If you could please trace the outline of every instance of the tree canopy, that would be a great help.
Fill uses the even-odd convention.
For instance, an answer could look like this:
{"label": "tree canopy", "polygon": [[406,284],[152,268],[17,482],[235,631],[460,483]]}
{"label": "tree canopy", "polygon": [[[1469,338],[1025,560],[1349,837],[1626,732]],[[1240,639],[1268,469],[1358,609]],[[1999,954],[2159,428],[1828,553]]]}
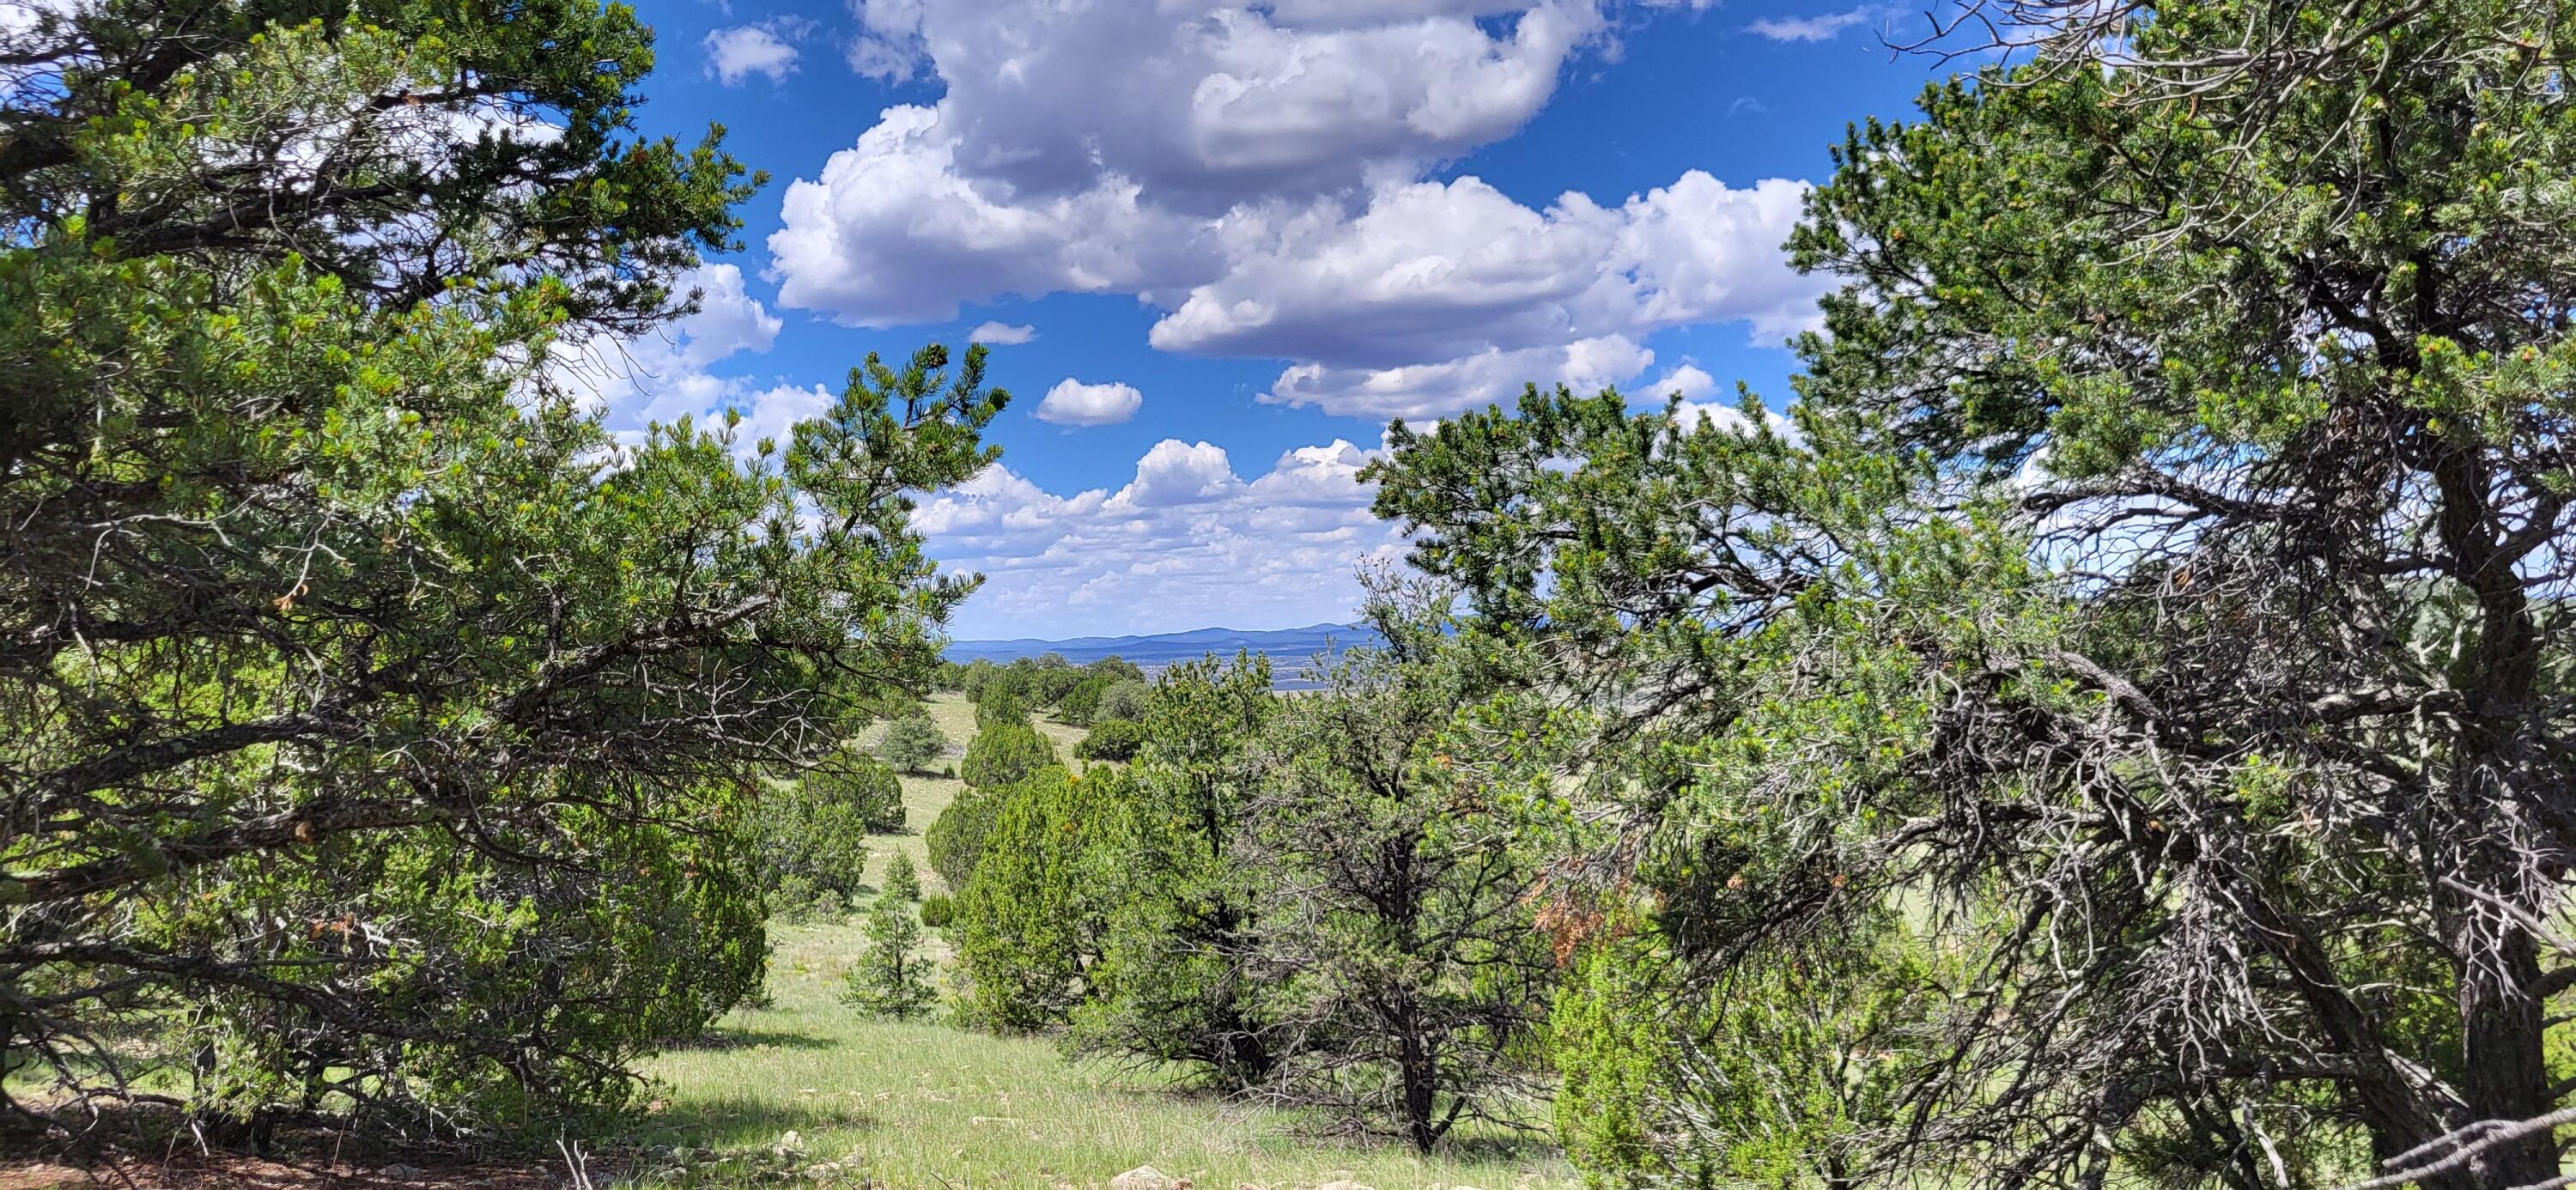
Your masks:
{"label": "tree canopy", "polygon": [[860,369],[832,409],[773,444],[686,422],[613,438],[554,365],[578,344],[652,330],[690,307],[672,285],[702,251],[729,246],[748,181],[711,134],[693,147],[639,135],[632,116],[652,39],[626,7],[568,3],[295,5],[258,0],[102,0],[42,8],[0,36],[0,700],[15,728],[0,746],[0,1052],[14,1071],[0,1106],[40,1067],[68,1100],[153,1097],[127,1078],[139,1064],[171,1062],[185,1107],[233,1121],[350,1103],[478,1126],[622,1100],[633,1054],[695,1029],[757,981],[763,948],[739,837],[762,771],[805,764],[855,726],[849,712],[887,680],[928,674],[940,622],[974,582],[937,574],[907,521],[916,496],[972,477],[993,455],[977,438],[1007,397],[984,386],[982,349]]}
{"label": "tree canopy", "polygon": [[2223,0],[2163,6],[2000,5],[2032,52],[1927,90],[1917,120],[1855,128],[1791,243],[1800,265],[1840,277],[1782,425],[1749,400],[1734,425],[1559,392],[1392,438],[1378,508],[1419,534],[1415,563],[1468,588],[1476,642],[1587,735],[1580,806],[1602,899],[1637,902],[1702,987],[1773,967],[1909,902],[1923,928],[1974,961],[1912,1046],[1900,1095],[1905,1119],[1860,1154],[1877,1170],[1981,1168],[2006,1181],[2099,1179],[2115,1166],[2245,1185],[2366,1176],[2378,1158],[2431,1186],[2547,1184],[2561,1168],[2550,1129],[2481,1123],[2551,1118],[2571,1086],[2553,1002],[2576,976],[2548,925],[2566,898],[2572,711],[2568,696],[2569,304],[2576,291],[2576,110],[2559,84],[2573,10],[2562,4],[2325,5]]}

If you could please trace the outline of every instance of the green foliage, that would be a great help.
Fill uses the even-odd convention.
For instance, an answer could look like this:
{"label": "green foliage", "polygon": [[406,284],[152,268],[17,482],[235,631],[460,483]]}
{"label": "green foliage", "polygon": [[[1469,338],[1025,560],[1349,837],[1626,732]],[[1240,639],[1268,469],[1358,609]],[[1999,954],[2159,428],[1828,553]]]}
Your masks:
{"label": "green foliage", "polygon": [[817,892],[829,890],[845,899],[857,890],[867,851],[868,824],[860,807],[827,791],[830,787],[807,781],[769,783],[756,815],[756,837],[767,890],[781,895],[778,908],[792,908]]}
{"label": "green foliage", "polygon": [[844,1001],[872,1018],[908,1020],[926,1017],[937,1002],[937,992],[929,980],[930,962],[919,953],[922,929],[908,902],[898,898],[881,897],[866,919],[868,942],[858,962],[845,975]]}
{"label": "green foliage", "polygon": [[926,832],[925,841],[929,865],[952,890],[963,890],[982,855],[989,835],[1007,797],[1008,786],[968,786],[960,791]]}
{"label": "green foliage", "polygon": [[931,718],[926,708],[916,706],[889,723],[877,749],[877,756],[894,769],[903,772],[921,772],[945,753],[949,741]]}
{"label": "green foliage", "polygon": [[857,820],[866,832],[887,833],[900,831],[906,826],[900,779],[891,766],[852,747],[845,746],[835,750],[798,782],[808,800],[837,807],[839,813]]}
{"label": "green foliage", "polygon": [[913,902],[921,899],[922,887],[916,870],[908,853],[896,852],[890,861],[882,892],[883,896],[906,902]]}
{"label": "green foliage", "polygon": [[[2576,769],[2562,553],[2576,526],[2564,443],[2576,435],[2576,350],[2563,295],[2576,291],[2576,115],[2559,76],[2576,10],[2565,2],[2336,5],[2201,0],[2152,6],[2015,6],[2007,21],[2053,12],[2040,53],[1928,88],[1913,121],[1854,126],[1790,244],[1799,264],[1841,279],[1802,355],[1788,435],[1748,395],[1739,428],[1557,391],[1410,432],[1369,475],[1423,570],[1466,589],[1465,647],[1583,742],[1589,771],[1539,808],[1565,824],[1622,823],[1569,869],[1648,903],[1690,992],[1749,991],[1723,1023],[1783,1047],[1815,1044],[1790,1001],[1806,955],[1861,953],[1881,915],[1903,907],[1965,970],[1928,1048],[1902,1049],[1905,1127],[1845,1132],[1853,1175],[1902,1182],[2334,1184],[2370,1178],[2381,1155],[2448,1152],[2467,1121],[2549,1119],[2576,1089],[2557,1072],[2569,956],[2547,937],[2569,894],[2563,792]],[[2394,1176],[2441,1190],[2555,1181],[2559,1139],[2538,1127]],[[1769,1079],[1800,1130],[1848,1122],[1795,1078],[1719,1065],[1731,1078]],[[1867,999],[1838,1007],[1835,1032],[1875,1018]]]}
{"label": "green foliage", "polygon": [[1641,1186],[1743,1182],[1769,1186],[1851,1186],[1875,1136],[1898,1125],[1903,1085],[1938,999],[1925,993],[1935,975],[1928,955],[1889,926],[1875,939],[1845,953],[1819,953],[1767,968],[1714,991],[1689,986],[1671,956],[1646,937],[1625,934],[1586,948],[1556,1002],[1550,1029],[1550,1058],[1562,1080],[1555,1103],[1556,1128],[1567,1154],[1599,1184]]}
{"label": "green foliage", "polygon": [[946,929],[954,920],[955,902],[953,896],[944,893],[927,896],[921,901],[920,916],[923,926],[934,929]]}
{"label": "green foliage", "polygon": [[1105,857],[1092,866],[1106,910],[1100,958],[1087,974],[1089,994],[1074,1016],[1071,1038],[1080,1051],[1178,1068],[1222,1091],[1238,1091],[1260,1083],[1276,1069],[1278,1044],[1259,1003],[1265,982],[1256,965],[1257,925],[1267,886],[1234,854],[1251,801],[1266,776],[1259,750],[1277,708],[1267,659],[1241,656],[1231,667],[1212,659],[1175,666],[1154,693],[1143,724],[1146,746],[1121,787],[1128,805],[1106,818]]}
{"label": "green foliage", "polygon": [[1000,668],[989,659],[979,658],[961,668],[957,674],[956,688],[972,702],[980,704],[992,679]]}
{"label": "green foliage", "polygon": [[1105,823],[1127,799],[1125,778],[1115,770],[1094,770],[1080,776],[1050,766],[1021,783],[1003,788],[982,856],[957,896],[955,946],[965,995],[958,1011],[965,1020],[1003,1031],[1030,1031],[1063,1025],[1084,991],[1084,970],[1096,959],[1102,931],[1100,885],[1093,875]]}
{"label": "green foliage", "polygon": [[999,718],[980,726],[960,765],[960,776],[969,785],[982,790],[1016,783],[1058,762],[1053,744],[1027,720],[1024,713],[1014,718]]}
{"label": "green foliage", "polygon": [[1259,925],[1259,969],[1276,974],[1266,1011],[1309,1028],[1304,1043],[1284,1054],[1275,1082],[1285,1093],[1367,1124],[1388,1123],[1418,1150],[1430,1151],[1460,1118],[1522,1119],[1533,1110],[1540,1084],[1540,1030],[1557,971],[1532,912],[1541,859],[1523,840],[1515,806],[1551,790],[1550,769],[1527,758],[1485,752],[1491,721],[1457,728],[1457,709],[1473,705],[1474,677],[1436,627],[1380,621],[1391,648],[1347,653],[1326,672],[1326,689],[1283,701],[1272,733],[1277,756],[1252,804],[1237,860],[1255,868],[1264,887],[1299,890],[1265,913]]}
{"label": "green foliage", "polygon": [[976,726],[979,734],[989,727],[1005,724],[1027,724],[1031,722],[1029,702],[1025,695],[998,681],[986,686],[985,695],[976,705]]}
{"label": "green foliage", "polygon": [[1140,677],[1114,681],[1103,689],[1092,713],[1095,720],[1108,719],[1123,719],[1141,722],[1147,715],[1154,688]]}
{"label": "green foliage", "polygon": [[13,76],[44,81],[0,94],[0,510],[14,534],[0,570],[0,685],[12,813],[0,839],[9,911],[0,927],[0,1048],[17,1071],[61,1071],[45,1103],[135,1094],[141,1067],[175,1071],[182,1106],[218,1123],[349,1108],[457,1129],[547,1131],[578,1113],[628,1102],[632,1061],[666,1038],[692,1034],[756,985],[762,950],[757,808],[745,781],[785,741],[845,735],[880,688],[924,674],[943,619],[973,583],[937,575],[908,522],[913,500],[972,476],[994,457],[978,438],[1007,397],[983,386],[983,353],[926,349],[898,368],[870,357],[832,407],[765,448],[687,421],[613,438],[557,380],[572,343],[658,331],[689,304],[670,289],[706,250],[729,249],[748,184],[712,136],[692,146],[640,135],[633,116],[652,38],[628,7],[539,3],[496,16],[449,5],[103,2],[44,9],[9,35]]}
{"label": "green foliage", "polygon": [[1147,738],[1146,729],[1142,724],[1122,719],[1106,719],[1096,723],[1074,749],[1075,758],[1084,760],[1131,761],[1143,747]]}

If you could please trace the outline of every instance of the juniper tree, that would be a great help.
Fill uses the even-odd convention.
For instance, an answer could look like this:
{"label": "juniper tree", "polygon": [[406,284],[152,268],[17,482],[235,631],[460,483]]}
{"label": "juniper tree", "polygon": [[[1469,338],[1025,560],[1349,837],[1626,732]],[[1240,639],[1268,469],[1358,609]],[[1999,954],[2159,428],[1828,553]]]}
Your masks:
{"label": "juniper tree", "polygon": [[1015,1033],[1060,1027],[1090,990],[1087,974],[1099,956],[1106,888],[1098,866],[1109,854],[1101,847],[1117,808],[1127,800],[1126,778],[1116,770],[1096,769],[1078,776],[1052,766],[1015,785],[1004,787],[981,855],[957,893],[954,920],[958,970],[964,986],[961,1014],[980,1025]]}
{"label": "juniper tree", "polygon": [[1241,1092],[1263,1085],[1277,1069],[1279,1040],[1261,1006],[1265,988],[1255,966],[1257,932],[1268,889],[1238,853],[1247,812],[1268,772],[1264,740],[1278,708],[1268,659],[1240,654],[1230,666],[1213,658],[1174,666],[1146,700],[1139,756],[1102,844],[1113,856],[1094,869],[1107,905],[1100,961],[1086,974],[1090,992],[1074,1016],[1071,1038],[1081,1052],[1160,1067],[1175,1066],[1222,1092]]}
{"label": "juniper tree", "polygon": [[876,751],[880,759],[897,770],[905,772],[923,772],[946,751],[949,742],[925,709],[917,706],[889,723]]}
{"label": "juniper tree", "polygon": [[999,718],[990,724],[981,724],[960,765],[960,777],[970,786],[989,788],[1014,784],[1057,762],[1053,744],[1022,715]]}
{"label": "juniper tree", "polygon": [[1534,1054],[1555,980],[1555,962],[1533,919],[1539,859],[1524,843],[1514,806],[1546,787],[1546,775],[1508,755],[1489,755],[1476,728],[1457,723],[1477,684],[1435,629],[1382,623],[1387,649],[1346,653],[1322,673],[1324,689],[1283,702],[1272,732],[1267,770],[1248,806],[1234,861],[1252,872],[1261,906],[1250,969],[1264,988],[1265,1039],[1279,1056],[1270,1087],[1281,1098],[1325,1109],[1360,1127],[1386,1130],[1427,1152],[1463,1121],[1526,1125],[1541,1081]]}

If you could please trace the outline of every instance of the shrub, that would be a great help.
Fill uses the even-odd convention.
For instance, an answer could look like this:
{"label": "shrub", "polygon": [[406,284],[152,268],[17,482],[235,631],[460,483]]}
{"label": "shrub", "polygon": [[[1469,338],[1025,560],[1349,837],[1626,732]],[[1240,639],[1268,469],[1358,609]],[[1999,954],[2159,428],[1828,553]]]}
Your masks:
{"label": "shrub", "polygon": [[970,785],[980,788],[993,788],[1017,782],[1058,761],[1051,743],[1023,718],[1017,721],[998,722],[980,729],[969,747],[960,769],[961,776]]}
{"label": "shrub", "polygon": [[964,887],[982,853],[986,838],[1005,795],[1004,789],[968,787],[954,799],[925,833],[929,865],[953,891]]}
{"label": "shrub", "polygon": [[1030,717],[1029,702],[1018,693],[998,682],[987,687],[985,698],[976,705],[976,724],[979,732],[996,725],[1011,723],[1027,723]]}
{"label": "shrub", "polygon": [[1095,720],[1122,719],[1140,722],[1147,716],[1153,688],[1140,678],[1116,681],[1102,692],[1093,713]]}
{"label": "shrub", "polygon": [[926,896],[920,903],[920,920],[924,926],[936,929],[948,927],[953,920],[955,903],[952,896],[943,893]]}
{"label": "shrub", "polygon": [[1140,723],[1124,719],[1106,719],[1097,723],[1073,751],[1078,759],[1126,762],[1133,759],[1145,742],[1146,730]]}
{"label": "shrub", "polygon": [[908,855],[898,852],[892,857],[883,888],[883,895],[906,902],[918,901],[921,897],[922,890],[915,867]]}
{"label": "shrub", "polygon": [[942,756],[949,742],[925,709],[917,706],[891,722],[877,748],[878,757],[897,771],[918,772]]}
{"label": "shrub", "polygon": [[767,782],[755,815],[754,837],[763,886],[773,912],[800,912],[822,891],[829,890],[845,898],[857,889],[865,860],[868,826],[864,813],[826,788],[811,782]]}
{"label": "shrub", "polygon": [[844,806],[862,824],[863,832],[898,832],[906,825],[900,779],[890,766],[853,748],[844,747],[834,752],[804,777],[801,783],[813,799]]}
{"label": "shrub", "polygon": [[1057,767],[1004,791],[983,855],[957,897],[955,942],[968,993],[959,1011],[972,1022],[1007,1031],[1034,1031],[1064,1024],[1083,993],[1083,971],[1096,961],[1104,931],[1102,883],[1092,878],[1096,852],[1126,801],[1124,773],[1103,769],[1077,777]]}

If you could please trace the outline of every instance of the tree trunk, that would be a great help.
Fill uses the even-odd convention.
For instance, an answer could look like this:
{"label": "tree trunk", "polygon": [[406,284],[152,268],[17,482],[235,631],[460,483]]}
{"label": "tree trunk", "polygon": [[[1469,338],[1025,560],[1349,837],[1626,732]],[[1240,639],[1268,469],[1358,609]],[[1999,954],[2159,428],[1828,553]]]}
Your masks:
{"label": "tree trunk", "polygon": [[1420,1030],[1409,1021],[1400,1031],[1399,1069],[1404,1113],[1410,1140],[1419,1152],[1429,1153],[1439,1138],[1439,1130],[1434,1122],[1437,1086],[1431,1059]]}

